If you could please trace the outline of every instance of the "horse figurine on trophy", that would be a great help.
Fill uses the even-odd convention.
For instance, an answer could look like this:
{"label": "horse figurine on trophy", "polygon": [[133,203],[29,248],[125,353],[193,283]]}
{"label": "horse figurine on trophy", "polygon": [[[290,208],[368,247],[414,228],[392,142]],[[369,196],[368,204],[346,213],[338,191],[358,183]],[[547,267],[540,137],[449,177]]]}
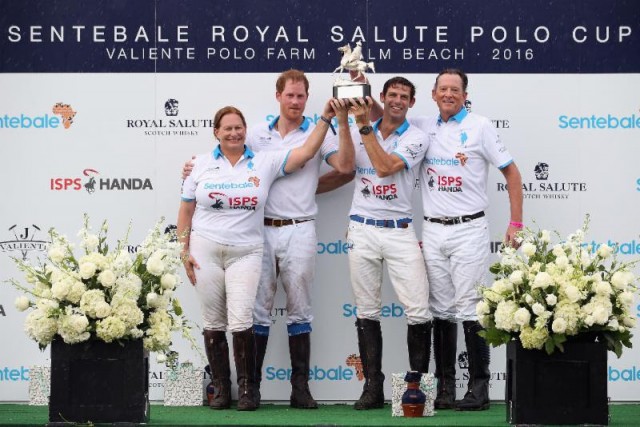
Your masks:
{"label": "horse figurine on trophy", "polygon": [[338,51],[342,52],[342,57],[339,66],[333,71],[333,75],[337,72],[342,73],[345,69],[351,71],[358,71],[358,73],[354,80],[364,75],[364,72],[368,69],[375,73],[374,62],[365,62],[362,53],[362,44],[359,40],[353,50],[351,48],[349,44],[339,47]]}

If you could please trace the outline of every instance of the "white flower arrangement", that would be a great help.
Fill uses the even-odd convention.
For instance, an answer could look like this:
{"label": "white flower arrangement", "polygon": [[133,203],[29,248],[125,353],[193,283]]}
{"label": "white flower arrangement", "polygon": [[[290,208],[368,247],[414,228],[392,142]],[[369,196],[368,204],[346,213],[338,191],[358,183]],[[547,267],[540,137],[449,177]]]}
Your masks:
{"label": "white flower arrangement", "polygon": [[105,220],[98,234],[91,234],[88,217],[85,213],[83,228],[78,233],[82,255],[78,258],[74,253],[74,245],[52,228],[49,232],[51,243],[45,261],[36,266],[22,260],[14,258],[28,285],[24,286],[14,279],[9,280],[13,285],[25,293],[16,299],[15,304],[20,312],[32,308],[25,321],[25,332],[44,349],[58,336],[68,345],[96,339],[109,343],[116,341],[142,339],[145,349],[162,354],[161,359],[177,357],[177,353],[170,351],[172,331],[181,331],[183,336],[191,342],[190,328],[184,318],[180,304],[174,295],[174,291],[181,281],[176,271],[182,264],[180,256],[181,246],[174,233],[165,233],[162,228],[163,219],[157,222],[145,239],[136,254],[130,255],[126,248],[129,230],[123,240],[118,241],[116,249],[110,252],[106,242],[108,226]]}
{"label": "white flower arrangement", "polygon": [[620,357],[624,346],[631,348],[632,329],[637,322],[631,310],[637,290],[637,278],[630,269],[638,262],[620,263],[613,254],[613,248],[603,244],[592,254],[583,240],[588,228],[589,216],[587,216],[581,229],[570,235],[563,242],[552,245],[550,232],[546,230],[536,231],[527,228],[519,233],[520,251],[506,245],[501,251],[500,260],[491,266],[490,271],[496,276],[492,286],[481,288],[482,298],[476,309],[480,322],[485,329],[481,334],[493,346],[505,344],[514,339],[519,340],[525,349],[543,349],[550,355],[556,348],[563,352],[563,343],[570,337],[588,333],[596,335],[606,343],[608,349]]}

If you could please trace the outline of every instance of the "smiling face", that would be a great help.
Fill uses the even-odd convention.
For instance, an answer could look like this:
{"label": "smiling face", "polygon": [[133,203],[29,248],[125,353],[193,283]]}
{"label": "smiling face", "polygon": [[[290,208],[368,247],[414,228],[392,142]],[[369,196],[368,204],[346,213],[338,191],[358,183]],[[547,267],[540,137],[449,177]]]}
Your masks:
{"label": "smiling face", "polygon": [[432,99],[436,102],[439,109],[442,120],[446,122],[451,117],[458,113],[463,108],[467,95],[463,88],[463,82],[461,77],[456,74],[443,74],[438,77],[435,88],[432,91]]}
{"label": "smiling face", "polygon": [[384,117],[390,119],[395,122],[404,121],[406,117],[409,108],[413,106],[416,99],[411,97],[411,88],[405,85],[399,84],[393,84],[388,87],[386,93],[381,93],[380,100],[384,106]]}
{"label": "smiling face", "polygon": [[232,113],[227,113],[219,121],[218,127],[214,129],[214,136],[220,141],[221,149],[225,154],[232,153],[243,152],[246,133],[246,127],[242,119],[238,114]]}
{"label": "smiling face", "polygon": [[276,93],[276,98],[280,105],[280,114],[284,119],[295,122],[300,121],[303,115],[308,97],[304,82],[300,81],[287,80],[282,91]]}

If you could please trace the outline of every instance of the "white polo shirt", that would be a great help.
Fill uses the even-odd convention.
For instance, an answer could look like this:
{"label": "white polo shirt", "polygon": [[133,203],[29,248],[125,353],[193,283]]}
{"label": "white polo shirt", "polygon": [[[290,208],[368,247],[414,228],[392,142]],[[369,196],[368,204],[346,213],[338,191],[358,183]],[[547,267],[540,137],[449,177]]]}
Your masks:
{"label": "white polo shirt", "polygon": [[463,107],[460,112],[445,122],[439,116],[411,118],[411,123],[423,130],[427,135],[429,142],[429,149],[420,168],[420,174],[424,215],[431,217],[446,217],[468,215],[488,209],[489,202],[486,190],[489,164],[501,169],[512,163],[513,159],[501,141],[494,127],[487,118],[473,113],[469,113]]}
{"label": "white polo shirt", "polygon": [[264,208],[270,188],[277,178],[285,175],[284,168],[290,150],[271,151],[255,154],[246,146],[242,157],[234,166],[223,156],[219,144],[213,152],[197,156],[194,162],[193,170],[182,185],[182,201],[196,201],[196,206],[192,221],[192,231],[203,237],[218,243],[233,245],[251,245],[263,243],[263,228]]}
{"label": "white polo shirt", "polygon": [[[337,138],[329,131],[318,153],[299,170],[275,182],[272,187],[265,208],[265,217],[279,219],[306,219],[313,218],[317,215],[318,209],[315,197],[321,164],[322,160],[326,160],[338,150]],[[290,132],[283,138],[275,128],[279,115],[272,122],[258,125],[251,128],[247,134],[246,143],[256,153],[285,149],[289,150],[303,145],[316,126],[306,117],[299,128]]]}
{"label": "white polo shirt", "polygon": [[382,220],[397,219],[412,217],[412,198],[418,175],[415,167],[421,163],[428,146],[427,139],[424,133],[416,127],[411,126],[407,120],[384,140],[378,129],[381,119],[372,125],[378,142],[386,153],[396,155],[404,161],[405,165],[404,169],[384,178],[378,177],[365,148],[357,128],[350,130],[355,148],[355,161],[356,169],[354,194],[350,214],[372,219]]}

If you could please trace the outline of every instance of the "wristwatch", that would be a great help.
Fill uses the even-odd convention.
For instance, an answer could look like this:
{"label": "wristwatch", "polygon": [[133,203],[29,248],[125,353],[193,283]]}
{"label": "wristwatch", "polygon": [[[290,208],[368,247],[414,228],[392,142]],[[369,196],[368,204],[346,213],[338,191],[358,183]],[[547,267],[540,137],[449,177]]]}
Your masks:
{"label": "wristwatch", "polygon": [[359,133],[363,135],[367,135],[371,133],[373,131],[373,127],[369,125],[364,125],[366,126],[362,126],[359,130]]}

